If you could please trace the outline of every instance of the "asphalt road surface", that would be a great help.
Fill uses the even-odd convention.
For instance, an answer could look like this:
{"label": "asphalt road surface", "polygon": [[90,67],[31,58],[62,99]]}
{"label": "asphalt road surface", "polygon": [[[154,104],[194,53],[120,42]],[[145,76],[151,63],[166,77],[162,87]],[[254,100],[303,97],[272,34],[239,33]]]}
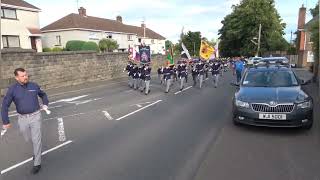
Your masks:
{"label": "asphalt road surface", "polygon": [[67,88],[48,91],[51,103],[49,107],[52,113],[47,116],[43,111],[43,168],[39,174],[31,176],[30,171],[33,165],[32,160],[32,148],[30,144],[25,142],[18,130],[16,112],[10,112],[13,127],[0,142],[0,161],[1,179],[6,180],[22,180],[27,179],[38,180],[88,180],[186,180],[197,179],[201,180],[210,179],[224,180],[229,179],[304,180],[320,180],[320,132],[317,118],[314,127],[310,132],[297,129],[280,129],[241,127],[235,127],[231,120],[231,98],[236,89],[228,84],[235,79],[230,72],[222,76],[219,88],[214,88],[210,79],[206,81],[202,89],[191,87],[191,76],[185,90],[180,92],[177,82],[168,94],[163,93],[165,88],[154,78],[152,82],[151,93],[147,96],[137,91],[131,90],[124,81],[95,84],[80,88]]}

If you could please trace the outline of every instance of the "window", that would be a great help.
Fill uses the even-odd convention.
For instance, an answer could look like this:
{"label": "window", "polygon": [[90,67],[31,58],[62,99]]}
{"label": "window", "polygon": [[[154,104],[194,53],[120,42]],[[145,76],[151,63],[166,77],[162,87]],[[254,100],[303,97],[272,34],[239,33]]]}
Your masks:
{"label": "window", "polygon": [[112,39],[112,34],[106,33],[106,38],[108,39]]}
{"label": "window", "polygon": [[20,41],[19,36],[2,36],[3,46],[5,48],[21,47],[20,46]]}
{"label": "window", "polygon": [[154,40],[152,38],[151,43],[154,44]]}
{"label": "window", "polygon": [[141,43],[141,38],[140,39],[139,37],[138,42]]}
{"label": "window", "polygon": [[5,19],[17,19],[17,17],[16,10],[14,9],[7,9],[3,8],[2,10],[1,8],[1,17]]}
{"label": "window", "polygon": [[132,35],[128,35],[128,41],[133,41],[133,36]]}
{"label": "window", "polygon": [[60,36],[56,36],[56,46],[61,46],[61,36],[59,35]]}

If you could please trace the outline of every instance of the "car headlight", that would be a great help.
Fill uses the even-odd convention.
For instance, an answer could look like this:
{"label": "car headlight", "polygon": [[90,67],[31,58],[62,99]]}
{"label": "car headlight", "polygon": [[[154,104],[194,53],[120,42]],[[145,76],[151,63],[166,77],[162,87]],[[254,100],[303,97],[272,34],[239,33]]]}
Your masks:
{"label": "car headlight", "polygon": [[239,107],[245,108],[249,108],[249,103],[248,102],[244,102],[239,100],[236,100],[235,103],[236,106]]}
{"label": "car headlight", "polygon": [[305,101],[307,102],[299,103],[297,106],[297,107],[303,109],[310,108],[312,106],[312,102],[310,101]]}

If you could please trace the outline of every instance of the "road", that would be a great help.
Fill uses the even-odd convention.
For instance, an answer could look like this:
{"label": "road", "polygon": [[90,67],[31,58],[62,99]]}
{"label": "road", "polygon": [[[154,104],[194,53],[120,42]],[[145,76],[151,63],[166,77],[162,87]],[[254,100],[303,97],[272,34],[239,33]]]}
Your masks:
{"label": "road", "polygon": [[82,88],[47,91],[50,97],[52,114],[47,115],[43,112],[43,168],[40,173],[34,176],[30,174],[32,163],[31,159],[32,153],[30,144],[24,142],[18,131],[15,112],[10,112],[13,126],[0,143],[0,163],[1,177],[5,180],[26,179],[53,180],[57,179],[80,180],[92,179],[97,180],[146,180],[237,179],[289,179],[318,180],[320,176],[320,143],[319,124],[316,120],[315,126],[310,132],[297,129],[280,129],[241,127],[234,127],[231,121],[231,99],[235,89],[228,84],[235,78],[228,72],[223,77],[219,88],[215,89],[210,81],[206,81],[202,89],[191,87],[190,81],[185,91],[180,92],[175,84],[169,94],[164,94],[164,86],[154,81],[151,88],[151,93],[147,96],[137,91],[130,90],[125,81],[91,85]]}

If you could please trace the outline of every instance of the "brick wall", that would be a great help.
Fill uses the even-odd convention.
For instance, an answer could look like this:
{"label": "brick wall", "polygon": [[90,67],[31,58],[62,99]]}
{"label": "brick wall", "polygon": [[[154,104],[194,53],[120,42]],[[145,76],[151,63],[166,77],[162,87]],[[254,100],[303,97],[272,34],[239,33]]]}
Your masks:
{"label": "brick wall", "polygon": [[[93,52],[68,52],[46,53],[36,53],[32,50],[1,50],[1,56],[2,60],[1,65],[0,88],[2,96],[6,89],[11,83],[15,82],[13,72],[15,68],[22,67],[28,71],[31,81],[37,82],[42,88],[47,89],[81,84],[92,81],[97,81],[123,77],[127,74],[122,72],[127,63],[127,53],[106,53],[102,54]],[[165,62],[165,56],[159,55],[152,56],[152,62],[153,72],[155,72],[158,65],[163,65]]]}

